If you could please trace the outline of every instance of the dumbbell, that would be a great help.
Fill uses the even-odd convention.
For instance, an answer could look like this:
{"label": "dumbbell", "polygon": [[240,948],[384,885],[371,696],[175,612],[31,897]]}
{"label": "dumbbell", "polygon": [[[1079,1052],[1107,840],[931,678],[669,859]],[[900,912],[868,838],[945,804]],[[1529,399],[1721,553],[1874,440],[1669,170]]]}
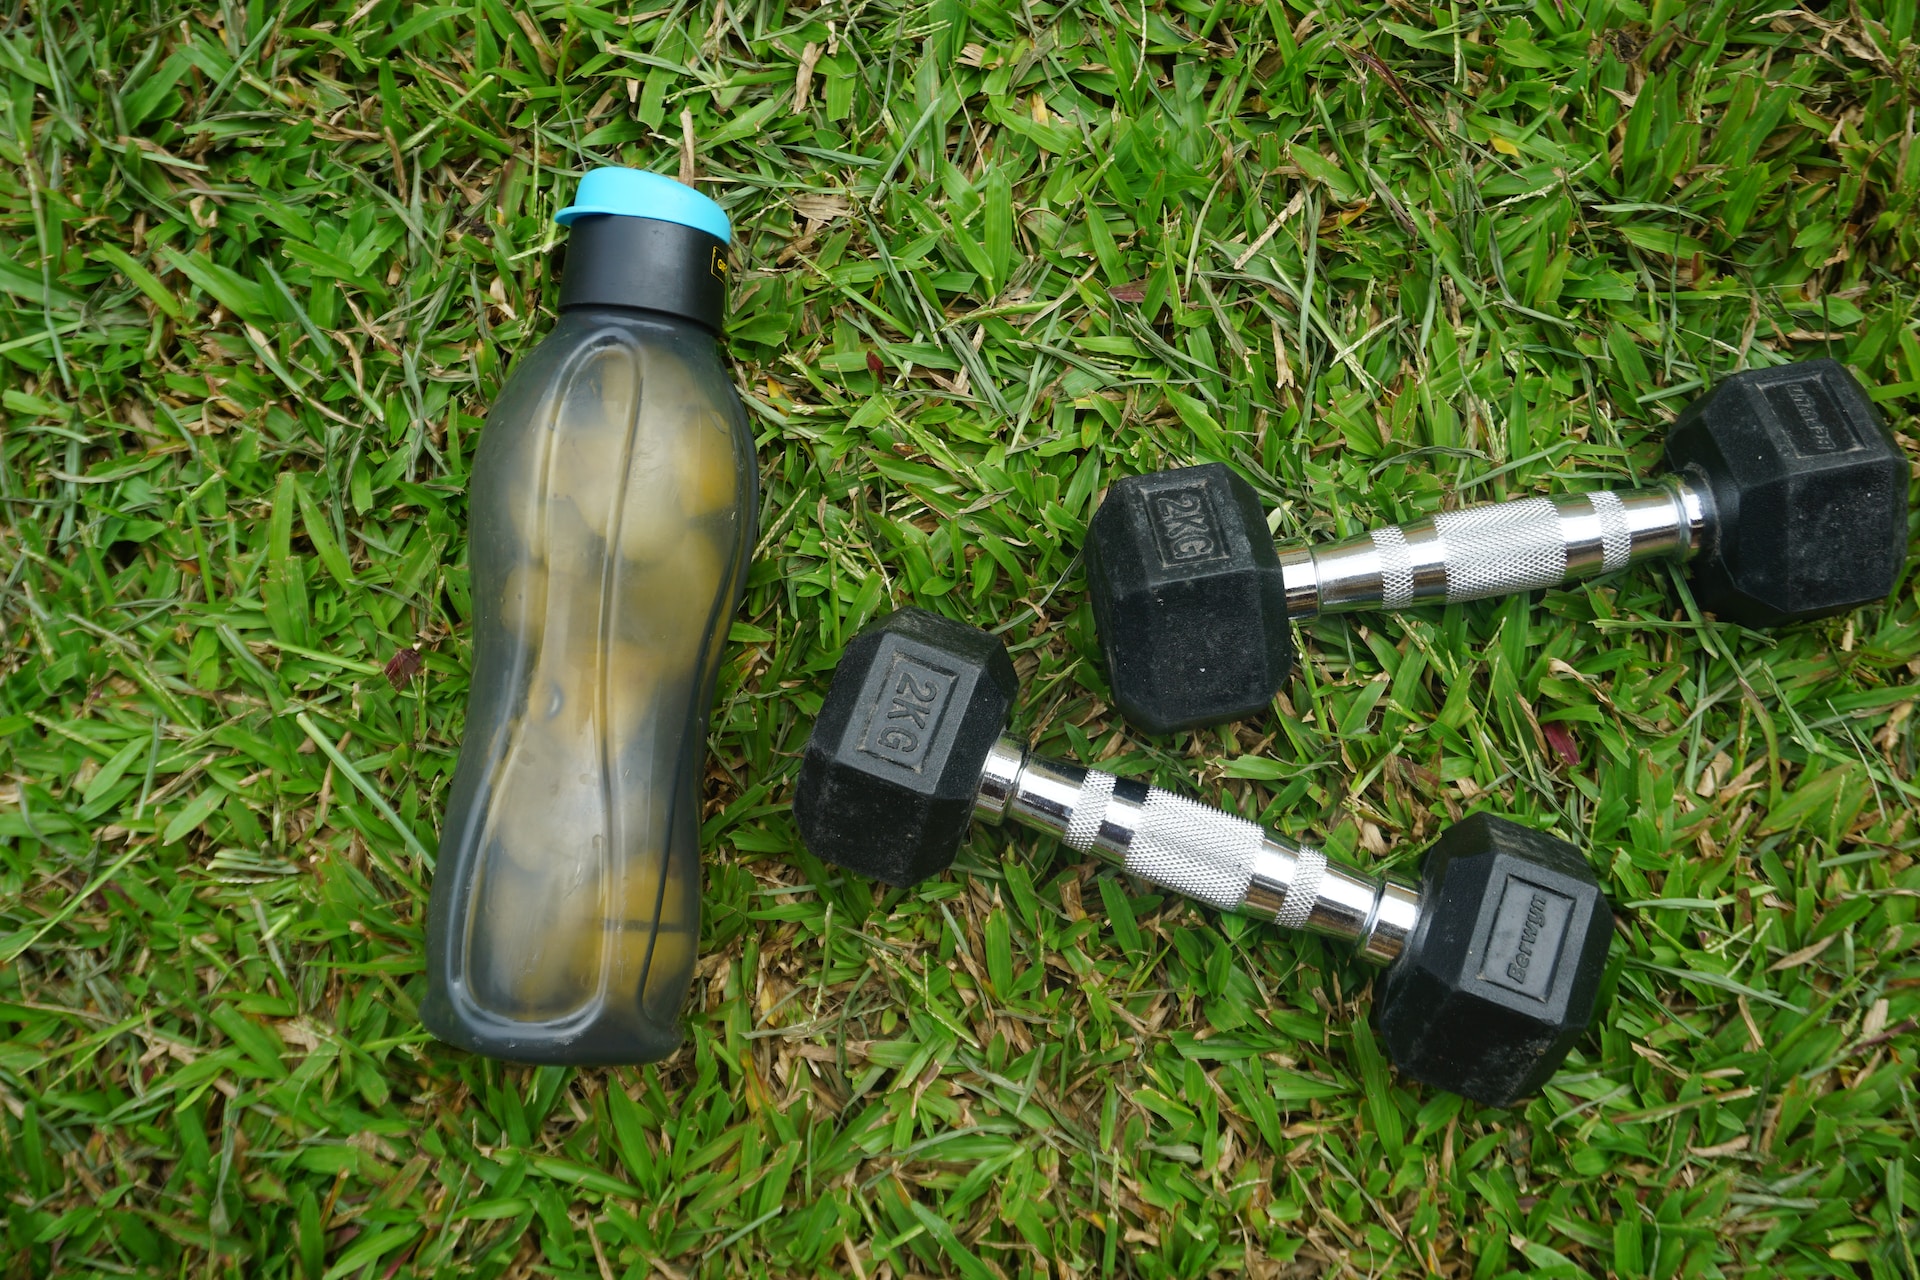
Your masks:
{"label": "dumbbell", "polygon": [[1451,826],[1428,851],[1420,884],[1372,876],[1238,817],[1135,780],[1035,756],[1023,739],[1005,733],[1018,684],[1004,646],[988,633],[909,607],[865,628],[847,645],[804,751],[792,807],[805,848],[826,862],[896,886],[908,886],[949,867],[974,817],[989,825],[1011,820],[1117,862],[1129,873],[1212,906],[1349,942],[1361,958],[1388,965],[1373,1011],[1381,1040],[1397,1070],[1410,1077],[1497,1107],[1533,1093],[1547,1081],[1590,1021],[1610,942],[1612,913],[1581,853],[1565,842],[1497,817],[1477,813]]}
{"label": "dumbbell", "polygon": [[1890,595],[1906,560],[1909,463],[1860,385],[1842,365],[1825,359],[1737,373],[1688,407],[1669,433],[1665,458],[1672,476],[1656,487],[1504,502],[1448,512],[1329,545],[1275,550],[1258,497],[1246,482],[1220,463],[1133,477],[1114,483],[1089,527],[1084,555],[1097,628],[1116,705],[1133,724],[1157,733],[1227,722],[1266,708],[1292,669],[1295,651],[1288,623],[1327,613],[1471,600],[1552,586],[1658,557],[1690,560],[1692,593],[1702,609],[1756,628],[1831,615]]}

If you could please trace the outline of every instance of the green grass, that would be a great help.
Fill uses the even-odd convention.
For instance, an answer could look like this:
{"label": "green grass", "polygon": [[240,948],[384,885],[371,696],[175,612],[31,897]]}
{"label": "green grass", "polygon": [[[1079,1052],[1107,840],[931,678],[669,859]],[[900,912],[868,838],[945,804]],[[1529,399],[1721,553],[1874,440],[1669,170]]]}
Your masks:
{"label": "green grass", "polygon": [[[1276,712],[1239,728],[1158,741],[1131,735],[1108,708],[1076,549],[1105,482],[1172,463],[1227,459],[1258,483],[1281,534],[1327,536],[1468,501],[1626,482],[1656,467],[1664,425],[1694,392],[1740,367],[1831,352],[1869,380],[1910,450],[1920,389],[1914,0],[1860,0],[1816,18],[1772,4],[1554,0],[1500,7],[1083,0],[679,4],[649,11],[607,3],[35,1],[0,16],[0,616],[0,1172],[7,1276],[1090,1276],[1920,1276],[1916,750],[1920,615],[1910,583],[1885,607],[1768,635],[1703,620],[1670,568],[1528,599],[1318,622]],[[519,1069],[441,1049],[418,1026],[424,888],[461,727],[468,660],[464,485],[483,415],[505,371],[552,323],[554,227],[578,171],[608,161],[697,174],[738,227],[730,354],[761,437],[763,536],[716,709],[706,828],[706,939],[682,1053],[640,1070]],[[1443,822],[1485,807],[1577,840],[1623,910],[1602,1017],[1543,1098],[1499,1112],[1397,1081],[1368,1030],[1369,974],[1327,945],[1206,913],[1027,836],[977,835],[951,877],[886,894],[807,857],[786,809],[797,754],[842,643],[868,619],[909,601],[1000,628],[1026,681],[1021,720],[1047,747],[1198,792],[1370,866],[1410,869]],[[381,668],[418,644],[425,671],[395,690]]]}

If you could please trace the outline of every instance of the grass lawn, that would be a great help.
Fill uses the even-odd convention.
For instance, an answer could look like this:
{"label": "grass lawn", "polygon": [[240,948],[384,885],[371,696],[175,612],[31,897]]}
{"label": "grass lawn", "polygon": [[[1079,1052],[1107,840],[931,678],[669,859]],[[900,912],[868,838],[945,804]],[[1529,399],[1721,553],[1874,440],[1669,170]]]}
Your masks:
{"label": "grass lawn", "polygon": [[[1885,607],[1766,635],[1703,618],[1671,566],[1528,599],[1321,620],[1302,633],[1303,668],[1264,718],[1167,740],[1131,733],[1109,707],[1076,550],[1110,479],[1175,463],[1222,459],[1257,483],[1280,535],[1327,537],[1478,500],[1632,483],[1657,468],[1664,428],[1691,396],[1738,368],[1831,353],[1866,379],[1909,450],[1920,400],[1920,55],[1913,0],[1855,0],[1818,14],[1767,3],[1559,0],[1492,6],[1304,0],[675,2],[34,0],[0,15],[0,619],[0,1185],[7,1227],[0,1276],[1007,1276],[1920,1276],[1920,902],[1915,783],[1920,614],[1910,582]],[[519,1069],[441,1048],[418,1025],[425,895],[467,694],[467,469],[501,376],[553,323],[557,209],[584,168],[610,162],[694,175],[735,220],[730,356],[760,439],[762,534],[715,709],[705,828],[705,939],[681,1053],[645,1069]],[[1192,791],[1372,867],[1410,870],[1443,823],[1484,808],[1582,845],[1622,916],[1598,1023],[1542,1098],[1493,1111],[1394,1078],[1367,1024],[1370,974],[1331,946],[1185,905],[1036,837],[979,834],[952,874],[903,893],[846,877],[802,852],[787,807],[796,759],[841,646],[865,621],[909,601],[1000,630],[1025,680],[1019,720],[1049,750]]]}

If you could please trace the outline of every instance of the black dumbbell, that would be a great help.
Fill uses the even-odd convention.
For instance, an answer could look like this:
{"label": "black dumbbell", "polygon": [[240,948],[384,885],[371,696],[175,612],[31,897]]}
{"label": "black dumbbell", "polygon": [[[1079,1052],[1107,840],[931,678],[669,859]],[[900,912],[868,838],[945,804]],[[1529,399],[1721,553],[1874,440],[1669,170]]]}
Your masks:
{"label": "black dumbbell", "polygon": [[1130,873],[1203,902],[1353,943],[1359,956],[1390,965],[1374,1008],[1379,1035],[1398,1071],[1429,1084],[1499,1107],[1540,1089],[1588,1025],[1608,952],[1613,916],[1583,856],[1568,843],[1496,817],[1475,814],[1449,828],[1428,852],[1420,885],[1374,878],[1232,815],[1128,778],[1036,757],[1023,740],[1004,733],[1018,685],[1005,649],[992,635],[920,610],[906,608],[865,629],[846,648],[803,754],[793,805],[802,841],[819,858],[889,884],[906,886],[947,869],[975,816],[993,824],[1007,818],[1118,862]]}
{"label": "black dumbbell", "polygon": [[1246,482],[1219,463],[1116,481],[1090,524],[1085,556],[1095,618],[1116,704],[1130,721],[1152,733],[1243,719],[1267,706],[1292,669],[1295,652],[1288,624],[1321,613],[1470,600],[1551,586],[1655,557],[1690,559],[1692,593],[1703,609],[1748,626],[1770,626],[1837,613],[1890,595],[1906,559],[1909,464],[1856,379],[1834,360],[1817,360],[1736,374],[1687,408],[1669,434],[1665,455],[1672,476],[1660,487],[1504,502],[1445,513],[1328,546],[1275,550],[1256,494]]}

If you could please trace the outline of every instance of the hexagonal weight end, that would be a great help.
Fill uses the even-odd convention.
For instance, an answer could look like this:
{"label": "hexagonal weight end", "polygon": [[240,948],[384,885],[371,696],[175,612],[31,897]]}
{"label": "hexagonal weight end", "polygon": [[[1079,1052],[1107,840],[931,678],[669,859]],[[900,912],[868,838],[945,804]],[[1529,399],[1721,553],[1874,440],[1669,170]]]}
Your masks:
{"label": "hexagonal weight end", "polygon": [[1747,626],[1769,626],[1834,614],[1884,598],[1892,592],[1906,559],[1909,464],[1858,381],[1836,361],[1822,359],[1737,373],[1687,409],[1670,432],[1666,458],[1671,469],[1703,485],[1714,509],[1708,544],[1694,562],[1690,580],[1701,607]]}
{"label": "hexagonal weight end", "polygon": [[1387,974],[1374,1013],[1385,1050],[1401,1073],[1489,1105],[1504,1106],[1536,1091],[1551,1077],[1591,1019],[1610,943],[1613,916],[1580,851],[1563,841],[1490,815],[1476,814],[1452,826],[1430,850],[1423,871],[1421,918],[1407,949]]}
{"label": "hexagonal weight end", "polygon": [[1165,733],[1246,718],[1266,708],[1292,669],[1295,653],[1286,613],[1284,579],[1259,499],[1250,486],[1223,464],[1207,465],[1121,479],[1112,486],[1089,527],[1085,558],[1096,623],[1116,705],[1132,723],[1150,732]]}
{"label": "hexagonal weight end", "polygon": [[1018,682],[1003,644],[989,633],[910,607],[868,626],[847,645],[804,751],[792,806],[805,847],[823,860],[892,885],[908,886],[949,867],[971,820],[975,792],[989,752],[1007,724]]}

